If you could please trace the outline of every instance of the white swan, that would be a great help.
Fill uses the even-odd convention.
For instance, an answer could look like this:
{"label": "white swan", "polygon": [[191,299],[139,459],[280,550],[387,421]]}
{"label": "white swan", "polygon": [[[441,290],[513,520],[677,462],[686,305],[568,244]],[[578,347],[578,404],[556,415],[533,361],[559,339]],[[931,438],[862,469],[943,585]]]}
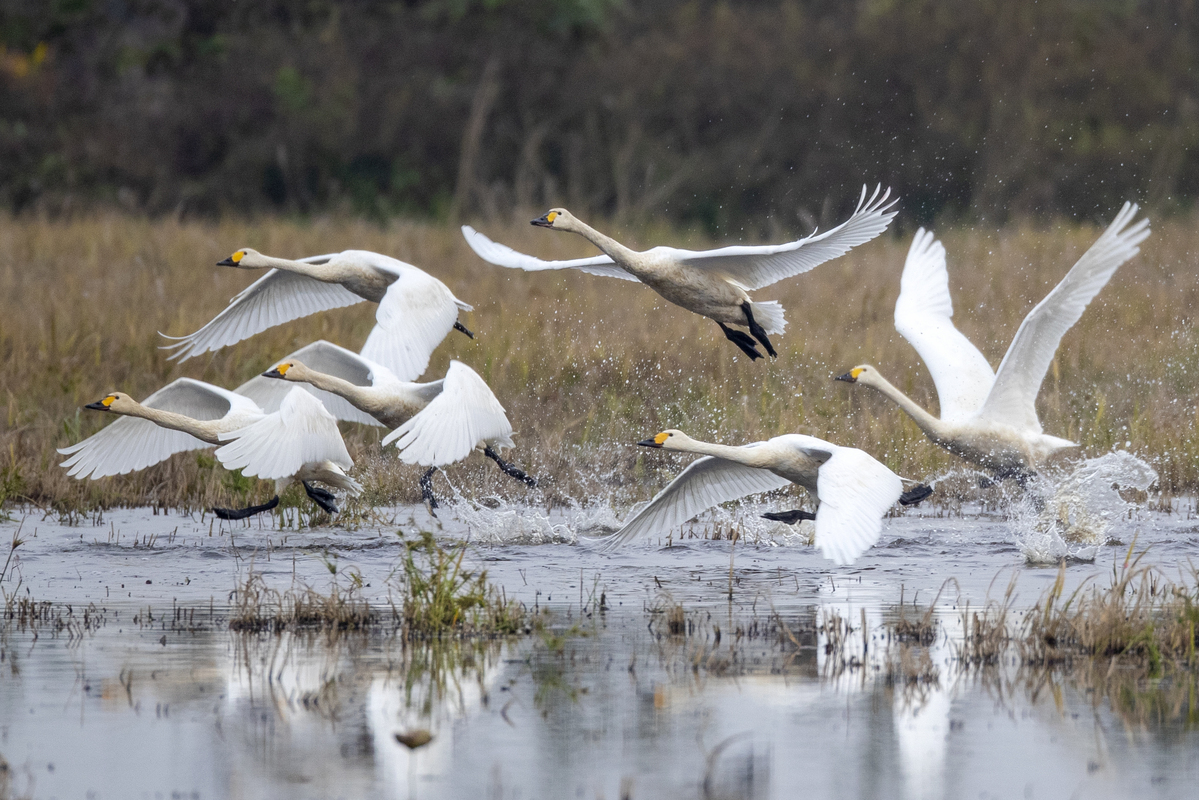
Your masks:
{"label": "white swan", "polygon": [[1037,393],[1064,333],[1077,322],[1091,299],[1106,285],[1118,267],[1139,253],[1139,245],[1151,234],[1147,218],[1131,225],[1139,207],[1127,202],[1116,218],[1059,283],[1023,320],[996,374],[983,356],[953,325],[944,247],[927,230],[918,230],[906,260],[894,316],[897,330],[914,346],[934,378],[942,415],[936,418],[886,380],[871,365],[861,365],[835,379],[874,388],[892,400],[909,415],[933,442],[1001,477],[1025,478],[1055,452],[1078,445],[1065,439],[1044,434],[1035,407]]}
{"label": "white swan", "polygon": [[240,341],[274,326],[321,311],[348,306],[364,301],[377,302],[376,323],[362,351],[406,381],[417,378],[427,366],[430,354],[453,328],[473,338],[473,334],[457,321],[458,310],[470,311],[473,307],[457,299],[444,283],[410,264],[374,252],[354,250],[296,260],[269,257],[248,248],[239,250],[217,265],[271,270],[231,300],[228,307],[195,333],[181,337],[164,337],[177,342],[164,348],[176,350],[170,358],[184,360]]}
{"label": "white swan", "polygon": [[[824,556],[839,564],[850,564],[878,540],[884,515],[895,502],[917,503],[931,492],[925,486],[903,495],[901,478],[863,451],[835,445],[808,435],[788,434],[743,446],[729,446],[700,442],[673,428],[637,444],[700,454],[706,456],[693,462],[647,505],[610,536],[599,541],[603,549],[612,549],[633,539],[674,528],[712,506],[753,494],[779,489],[793,483],[802,486],[820,502],[815,516],[816,544]],[[793,512],[769,516],[773,519],[813,518],[810,514]]]}
{"label": "white swan", "polygon": [[309,481],[318,481],[355,495],[361,492],[362,486],[346,474],[353,464],[337,426],[337,421],[316,397],[296,386],[283,399],[278,409],[245,427],[217,436],[223,444],[214,454],[228,470],[242,469],[243,474],[276,481],[276,498],[264,507],[254,507],[239,511],[215,510],[222,518],[239,519],[273,506],[278,500],[278,496],[291,482],[300,481],[311,499],[329,513],[337,513],[334,494],[310,485]]}
{"label": "white swan", "polygon": [[[592,274],[639,281],[649,286],[668,301],[716,321],[728,339],[753,360],[761,357],[754,340],[761,343],[771,357],[778,356],[767,336],[783,332],[786,325],[783,309],[777,301],[753,302],[747,292],[808,271],[880,235],[898,211],[891,210],[897,201],[887,202],[891,190],[881,193],[881,185],[868,200],[865,186],[855,213],[844,223],[824,233],[780,245],[732,246],[706,251],[693,251],[661,246],[641,252],[634,251],[581,222],[564,209],[554,209],[531,224],[578,233],[600,249],[605,255],[564,261],[543,261],[497,243],[466,225],[461,229],[469,245],[483,259],[495,265],[532,271],[573,268]],[[747,327],[752,335],[732,329],[729,325]]]}
{"label": "white swan", "polygon": [[504,409],[482,378],[472,369],[459,361],[452,361],[443,379],[427,383],[403,382],[383,366],[349,350],[322,340],[311,344],[286,357],[275,368],[237,388],[269,411],[289,389],[286,382],[303,384],[339,419],[383,426],[394,430],[382,441],[385,446],[395,441],[403,462],[430,467],[421,480],[422,497],[434,508],[438,506],[431,489],[431,477],[436,469],[463,459],[477,449],[497,463],[502,471],[534,488],[537,481],[500,457],[499,452],[512,445],[513,430]]}

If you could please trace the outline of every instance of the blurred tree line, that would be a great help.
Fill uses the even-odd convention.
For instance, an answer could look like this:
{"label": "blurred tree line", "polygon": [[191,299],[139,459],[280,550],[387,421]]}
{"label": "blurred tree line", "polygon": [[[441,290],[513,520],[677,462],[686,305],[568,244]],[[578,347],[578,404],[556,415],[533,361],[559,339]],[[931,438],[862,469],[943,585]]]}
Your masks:
{"label": "blurred tree line", "polygon": [[916,221],[944,216],[993,219],[1047,213],[1107,218],[1128,197],[1156,206],[1188,205],[1199,194],[1198,11],[1191,0],[1136,2],[1132,0],[489,0],[0,0],[0,206],[56,213],[112,203],[154,214],[342,210],[372,215],[413,214],[443,218],[501,216],[555,204],[626,220],[650,215],[709,228],[796,229],[842,212],[864,182],[891,184]]}

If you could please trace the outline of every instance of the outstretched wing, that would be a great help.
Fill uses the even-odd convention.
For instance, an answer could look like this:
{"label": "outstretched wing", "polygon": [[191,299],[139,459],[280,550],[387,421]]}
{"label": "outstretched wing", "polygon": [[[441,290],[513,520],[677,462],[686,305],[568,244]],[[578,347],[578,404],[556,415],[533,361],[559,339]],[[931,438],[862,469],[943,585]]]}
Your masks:
{"label": "outstretched wing", "polygon": [[[183,360],[236,343],[275,326],[322,311],[354,305],[365,300],[339,284],[325,282],[290,272],[272,269],[232,299],[228,307],[198,331],[183,337],[162,336],[175,342],[162,348],[174,351],[169,358]],[[333,256],[325,255],[299,259],[306,262],[322,264]]]}
{"label": "outstretched wing", "polygon": [[[156,464],[179,452],[207,448],[211,445],[189,434],[161,427],[145,419],[123,416],[99,432],[72,446],[60,449],[59,453],[70,457],[61,463],[70,476],[80,479],[89,478],[95,479],[137,471]],[[231,410],[231,403],[225,390],[188,378],[180,378],[149,396],[142,404],[148,407],[180,414],[196,419],[208,421],[222,418]]]}
{"label": "outstretched wing", "polygon": [[637,282],[637,278],[616,265],[610,257],[605,255],[569,260],[547,261],[525,254],[520,253],[502,244],[495,242],[469,226],[462,226],[462,232],[468,244],[482,259],[496,265],[532,271],[563,269],[577,269],[590,274],[617,278]]}
{"label": "outstretched wing", "polygon": [[902,483],[899,477],[866,453],[855,448],[838,447],[828,461],[820,466],[817,478],[817,493],[820,503],[816,513],[816,545],[825,557],[840,565],[849,564],[877,542],[881,532],[883,518],[892,505],[897,502],[902,491]]}
{"label": "outstretched wing", "polygon": [[603,549],[612,550],[636,538],[645,537],[677,527],[700,513],[721,503],[787,486],[791,482],[767,470],[750,467],[720,458],[705,456],[693,462],[646,506],[624,524],[620,530],[598,542]]}
{"label": "outstretched wing", "polygon": [[757,246],[730,246],[708,251],[694,251],[671,248],[655,248],[654,252],[683,262],[692,267],[721,274],[749,290],[759,289],[786,278],[806,272],[828,261],[843,255],[854,247],[869,241],[881,234],[898,212],[894,207],[898,200],[888,201],[890,190],[883,191],[880,184],[867,201],[867,187],[864,186],[858,206],[853,215],[842,224],[828,231],[785,244]]}
{"label": "outstretched wing", "polygon": [[425,408],[383,439],[384,447],[395,440],[402,462],[427,466],[442,466],[462,460],[481,444],[492,445],[500,449],[513,446],[511,425],[501,404],[481,377],[462,362],[452,361],[446,374],[441,391]]}
{"label": "outstretched wing", "polygon": [[1150,235],[1149,220],[1143,219],[1129,227],[1138,210],[1138,205],[1126,202],[1112,223],[1071,269],[1059,284],[1027,315],[1017,332],[996,374],[995,383],[980,412],[980,417],[1038,432],[1042,430],[1035,407],[1038,391],[1062,337],[1078,320],[1091,300],[1106,284],[1119,267],[1139,252],[1139,245]]}
{"label": "outstretched wing", "polygon": [[952,323],[953,308],[949,291],[945,249],[932,233],[922,228],[917,231],[908,253],[901,280],[901,291],[895,307],[895,327],[919,353],[936,384],[942,421],[959,422],[973,416],[981,408],[994,381],[994,375],[985,357]]}
{"label": "outstretched wing", "polygon": [[[338,377],[357,386],[373,386],[376,381],[393,377],[389,370],[351,351],[324,340],[318,340],[280,359],[275,363],[296,360],[315,371]],[[298,384],[276,378],[270,378],[259,375],[237,387],[236,392],[252,399],[267,413],[278,410],[284,398]],[[381,422],[354,406],[342,397],[302,383],[300,387],[320,400],[327,410],[339,420],[383,427]]]}
{"label": "outstretched wing", "polygon": [[441,281],[414,267],[404,265],[397,278],[388,288],[379,305],[376,315],[377,322],[361,351],[363,356],[386,367],[401,381],[413,381],[423,373],[434,350],[452,329],[458,315],[459,304],[453,294]]}
{"label": "outstretched wing", "polygon": [[229,442],[216,449],[215,455],[228,470],[242,469],[245,475],[271,479],[285,479],[296,475],[304,465],[329,461],[346,470],[352,468],[352,462],[333,417],[317,399],[299,387],[293,387],[281,404],[279,409],[245,428],[220,436],[221,440]]}

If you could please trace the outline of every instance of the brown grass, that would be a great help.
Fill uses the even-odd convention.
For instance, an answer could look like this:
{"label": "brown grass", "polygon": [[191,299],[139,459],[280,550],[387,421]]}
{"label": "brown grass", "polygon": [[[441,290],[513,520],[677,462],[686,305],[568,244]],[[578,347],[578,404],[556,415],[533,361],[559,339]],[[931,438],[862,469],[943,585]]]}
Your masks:
{"label": "brown grass", "polygon": [[[909,235],[887,235],[814,272],[756,293],[758,298],[782,300],[790,322],[777,362],[750,364],[709,321],[668,305],[644,287],[582,274],[527,274],[484,264],[470,252],[457,232],[444,226],[398,221],[383,227],[348,219],[175,222],[106,215],[63,221],[0,216],[0,498],[62,511],[125,504],[197,507],[269,497],[269,488],[230,477],[209,458],[185,454],[134,476],[80,483],[64,476],[53,448],[76,442],[108,421],[79,407],[116,388],[142,397],[181,374],[233,387],[312,339],[323,338],[357,349],[373,323],[373,307],[366,305],[307,318],[181,365],[166,360],[157,332],[184,334],[204,324],[255,276],[213,265],[243,244],[286,257],[356,247],[393,254],[434,273],[477,310],[464,319],[480,337],[473,343],[456,333],[435,353],[427,378],[440,377],[452,357],[474,366],[495,389],[519,433],[512,459],[543,480],[540,499],[552,503],[601,494],[623,503],[645,498],[677,465],[632,444],[664,427],[679,427],[698,437],[737,443],[797,430],[864,448],[904,475],[925,479],[955,463],[883,399],[829,380],[861,361],[875,363],[900,387],[935,410],[935,391],[915,352],[893,329],[892,314]],[[1043,388],[1039,406],[1046,431],[1081,442],[1087,455],[1127,443],[1160,471],[1164,491],[1181,492],[1199,489],[1199,342],[1190,319],[1199,299],[1191,252],[1199,242],[1193,218],[1158,221],[1142,255],[1123,268],[1065,339]],[[1054,226],[940,231],[948,249],[957,323],[996,365],[1020,321],[1098,234],[1094,227]],[[378,449],[379,431],[346,428],[371,503],[417,500],[417,468],[401,466]],[[515,223],[486,231],[519,249],[558,258],[590,252],[580,239]],[[479,458],[447,470],[452,480],[470,497],[493,493],[524,499],[529,491]],[[691,231],[618,229],[600,224],[631,244],[710,245]]]}

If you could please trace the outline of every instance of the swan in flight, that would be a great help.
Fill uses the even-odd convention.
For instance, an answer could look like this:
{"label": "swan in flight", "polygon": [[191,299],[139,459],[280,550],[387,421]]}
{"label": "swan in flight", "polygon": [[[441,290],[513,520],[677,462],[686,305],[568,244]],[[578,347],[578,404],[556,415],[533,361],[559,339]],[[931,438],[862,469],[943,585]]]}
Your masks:
{"label": "swan in flight", "polygon": [[338,513],[332,492],[311,485],[310,481],[318,481],[355,495],[362,491],[361,485],[346,474],[353,464],[337,426],[337,420],[316,397],[295,386],[282,400],[278,409],[247,426],[218,436],[223,445],[216,450],[215,457],[229,470],[241,469],[243,474],[276,481],[276,497],[266,505],[236,511],[215,509],[217,515],[227,519],[240,519],[273,507],[278,503],[278,496],[291,482],[300,481],[309,497],[327,513]]}
{"label": "swan in flight", "polygon": [[231,300],[229,306],[198,331],[183,337],[164,337],[177,342],[164,348],[176,351],[169,358],[183,360],[230,345],[275,326],[325,310],[344,307],[365,301],[377,303],[376,323],[361,352],[385,366],[403,380],[414,380],[426,369],[431,353],[450,331],[456,329],[473,339],[473,334],[457,320],[459,310],[471,311],[473,307],[457,299],[444,283],[416,267],[393,258],[368,251],[355,250],[294,260],[270,257],[244,247],[217,265],[248,269],[269,268],[268,272]]}
{"label": "swan in flight", "polygon": [[[882,192],[880,185],[868,199],[865,186],[855,213],[839,227],[786,244],[755,246],[734,245],[707,251],[693,251],[661,246],[641,252],[631,250],[575,218],[565,209],[558,208],[533,221],[533,225],[578,233],[600,249],[605,255],[562,261],[545,261],[496,243],[467,225],[461,229],[469,245],[481,258],[495,265],[532,271],[572,268],[588,273],[644,283],[672,303],[716,321],[726,337],[753,360],[762,357],[755,344],[760,343],[771,357],[778,356],[768,336],[785,331],[784,310],[777,301],[754,302],[747,293],[808,271],[882,234],[896,214],[895,201],[887,202],[891,191]],[[730,326],[746,327],[751,335]]]}
{"label": "swan in flight", "polygon": [[1052,454],[1077,444],[1042,432],[1035,405],[1038,391],[1063,335],[1076,323],[1093,297],[1105,286],[1119,266],[1139,253],[1139,245],[1151,234],[1147,218],[1131,225],[1139,206],[1127,202],[1114,220],[1057,285],[1024,319],[995,374],[980,351],[953,326],[944,246],[928,231],[918,230],[905,263],[895,314],[896,329],[911,343],[926,364],[936,386],[941,412],[938,420],[867,365],[860,365],[835,379],[867,386],[887,396],[912,418],[931,441],[1001,477],[1026,478]]}
{"label": "swan in flight", "polygon": [[[259,423],[269,416],[251,399],[232,391],[190,378],[180,378],[157,391],[140,403],[125,393],[111,392],[99,401],[84,407],[119,415],[120,419],[85,440],[57,451],[69,457],[61,464],[71,477],[96,479],[141,470],[158,463],[177,453],[221,445],[225,437]],[[236,519],[275,507],[276,498],[269,503],[242,511],[213,509],[221,518]],[[321,498],[318,503],[329,511],[327,493],[315,487],[305,486],[311,497],[315,491]],[[333,432],[341,443],[334,424]]]}
{"label": "swan in flight", "polygon": [[383,441],[384,446],[394,441],[404,462],[430,467],[421,480],[422,497],[434,508],[438,506],[430,486],[435,469],[462,460],[477,449],[497,464],[504,473],[535,488],[536,480],[500,457],[500,450],[512,446],[513,429],[503,408],[483,379],[464,363],[452,361],[443,379],[426,383],[401,382],[389,369],[359,354],[322,340],[313,343],[287,356],[277,366],[238,388],[238,392],[254,399],[266,410],[276,407],[281,397],[292,389],[285,382],[304,384],[337,419],[387,427],[393,430]]}
{"label": "swan in flight", "polygon": [[[599,541],[603,549],[611,550],[631,540],[674,528],[714,505],[798,483],[817,498],[819,505],[815,514],[816,544],[824,556],[841,565],[850,564],[879,539],[884,515],[895,502],[915,503],[932,493],[923,485],[906,494],[902,491],[902,479],[865,452],[855,448],[841,447],[808,435],[788,434],[743,446],[729,446],[700,442],[673,428],[637,444],[642,446],[696,453],[706,456],[693,462],[617,532]],[[775,520],[800,514],[789,522],[813,516],[800,511],[768,516]]]}

